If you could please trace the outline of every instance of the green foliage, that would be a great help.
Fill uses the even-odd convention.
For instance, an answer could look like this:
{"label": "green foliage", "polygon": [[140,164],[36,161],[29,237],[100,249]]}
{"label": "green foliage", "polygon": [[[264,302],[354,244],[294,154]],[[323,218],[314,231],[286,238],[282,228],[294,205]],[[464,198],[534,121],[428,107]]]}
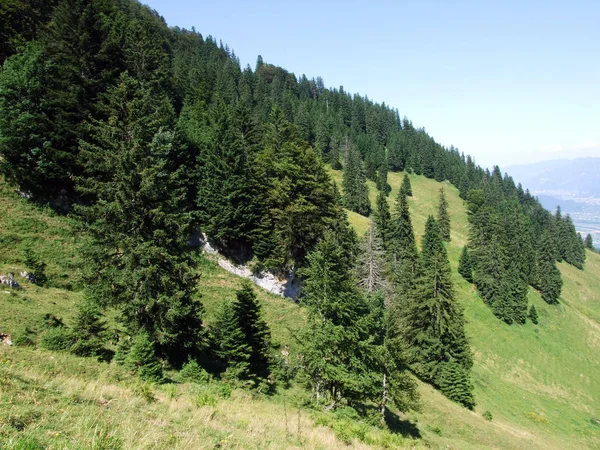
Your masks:
{"label": "green foliage", "polygon": [[200,366],[196,360],[191,359],[183,365],[181,369],[176,376],[176,380],[182,382],[191,382],[201,384],[207,384],[210,380],[210,375]]}
{"label": "green foliage", "polygon": [[587,248],[587,249],[595,252],[596,250],[593,243],[593,239],[591,235],[591,234],[588,233],[585,238],[585,248]]}
{"label": "green foliage", "polygon": [[452,359],[449,361],[444,363],[440,375],[439,384],[441,392],[448,398],[470,409],[474,408],[475,404],[472,392],[473,388],[469,375],[461,365]]}
{"label": "green foliage", "polygon": [[40,338],[40,347],[52,351],[62,351],[69,350],[74,342],[73,332],[69,329],[61,326],[62,327],[53,327],[48,329],[41,333]]}
{"label": "green foliage", "polygon": [[471,260],[470,255],[469,257],[468,247],[464,245],[459,261],[458,271],[464,279],[470,283],[473,283],[473,278]]}
{"label": "green foliage", "polygon": [[157,383],[162,382],[164,378],[162,365],[156,355],[154,343],[150,339],[149,335],[145,332],[141,332],[134,338],[133,343],[125,359],[124,363],[125,367],[133,372],[143,380],[150,382]]}
{"label": "green foliage", "polygon": [[529,312],[528,317],[532,323],[537,325],[538,323],[538,315],[535,305],[531,305]]}
{"label": "green foliage", "polygon": [[[448,258],[437,223],[430,215],[427,221],[422,246],[420,269],[414,292],[408,303],[403,323],[404,338],[408,345],[411,368],[421,378],[439,387],[452,399],[470,408],[473,406],[472,389],[468,372],[472,366],[472,357],[465,333],[463,311],[455,299]],[[458,383],[455,391],[450,389],[454,382]]]}
{"label": "green foliage", "polygon": [[45,272],[47,264],[42,261],[29,249],[25,252],[25,263],[28,268],[32,270],[33,280],[36,285],[40,286],[44,286],[47,281],[47,277]]}
{"label": "green foliage", "polygon": [[488,421],[492,421],[493,419],[492,413],[488,410],[486,410],[482,415],[483,418]]}
{"label": "green foliage", "polygon": [[402,191],[405,196],[412,197],[413,193],[412,192],[412,188],[408,174],[405,174],[403,178],[402,184],[400,190]]}
{"label": "green foliage", "polygon": [[106,354],[105,345],[108,339],[107,327],[100,310],[96,303],[88,299],[80,305],[72,327],[73,344],[70,349],[72,353],[78,356],[102,356]]}
{"label": "green foliage", "polygon": [[450,217],[448,209],[448,204],[443,187],[440,190],[440,195],[438,207],[437,221],[439,226],[442,239],[447,242],[450,242]]}
{"label": "green foliage", "polygon": [[19,347],[32,347],[36,345],[36,341],[37,337],[35,332],[27,327],[14,334],[11,338],[13,345]]}
{"label": "green foliage", "polygon": [[91,294],[103,305],[117,306],[121,309],[120,319],[132,334],[147,333],[160,354],[175,364],[183,363],[203,345],[203,331],[201,322],[202,306],[193,296],[197,279],[192,271],[193,261],[186,241],[191,217],[184,209],[185,199],[184,169],[176,160],[179,150],[173,134],[165,129],[172,120],[173,112],[166,96],[124,74],[106,96],[102,108],[108,118],[103,121],[93,121],[90,125],[90,140],[81,144],[81,155],[87,175],[79,179],[79,192],[92,200],[78,209],[93,242],[85,251],[89,269],[84,277]]}
{"label": "green foliage", "polygon": [[375,211],[374,210],[373,219],[381,237],[384,248],[387,248],[392,235],[392,219],[386,195],[381,192],[379,192],[377,196]]}
{"label": "green foliage", "polygon": [[393,280],[397,290],[402,293],[406,293],[410,291],[416,274],[418,257],[416,243],[406,193],[401,189],[398,195],[395,215],[393,215],[389,242],[387,248],[389,258],[393,273]]}
{"label": "green foliage", "polygon": [[344,175],[342,187],[344,193],[343,202],[346,208],[357,213],[365,216],[369,216],[371,209],[364,170],[359,151],[355,146],[351,145],[348,149],[348,154],[344,168]]}
{"label": "green foliage", "polygon": [[250,356],[251,350],[250,346],[246,341],[233,305],[228,302],[223,302],[217,314],[214,326],[212,330],[213,340],[216,344],[215,352],[222,362],[225,370],[225,378],[237,381],[250,378]]}

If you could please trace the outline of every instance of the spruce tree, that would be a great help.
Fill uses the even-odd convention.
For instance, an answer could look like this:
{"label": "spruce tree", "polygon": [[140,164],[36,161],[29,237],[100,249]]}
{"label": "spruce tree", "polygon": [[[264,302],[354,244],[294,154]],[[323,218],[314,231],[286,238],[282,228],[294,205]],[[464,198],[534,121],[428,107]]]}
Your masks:
{"label": "spruce tree", "polygon": [[[469,379],[469,372],[472,366],[471,352],[465,335],[463,311],[456,301],[451,280],[451,271],[446,250],[443,244],[438,225],[433,217],[429,216],[426,224],[420,267],[420,272],[413,295],[410,299],[404,321],[404,337],[409,346],[411,368],[422,379],[439,387],[447,385],[449,379],[464,393],[460,396],[452,395],[468,407],[472,407],[472,402],[465,399],[470,398],[472,389]],[[458,364],[462,371],[452,370],[451,376],[445,373],[445,364]]]}
{"label": "spruce tree", "polygon": [[376,205],[373,216],[373,220],[382,240],[383,247],[387,250],[392,233],[392,219],[389,206],[386,195],[380,192],[379,191],[376,201]]}
{"label": "spruce tree", "polygon": [[585,247],[590,250],[594,252],[596,251],[594,246],[593,243],[593,239],[591,235],[592,234],[587,234],[586,238],[585,239]]}
{"label": "spruce tree", "polygon": [[403,179],[402,184],[400,190],[404,192],[404,195],[411,197],[412,197],[413,193],[412,192],[412,188],[408,174],[405,173]]}
{"label": "spruce tree", "polygon": [[531,305],[528,316],[532,323],[537,325],[538,323],[538,314],[536,309],[534,305]]}
{"label": "spruce tree", "polygon": [[106,322],[103,319],[100,309],[96,303],[88,299],[80,305],[72,327],[72,333],[74,342],[69,351],[78,356],[102,356],[104,352],[104,347],[107,341],[108,337]]}
{"label": "spruce tree", "polygon": [[444,241],[449,242],[451,238],[450,235],[450,216],[448,210],[448,205],[444,190],[442,187],[440,191],[437,220],[440,230],[441,236]]}
{"label": "spruce tree", "polygon": [[407,198],[403,190],[401,190],[398,195],[395,213],[393,217],[388,247],[388,255],[394,275],[394,284],[399,291],[405,293],[411,288],[416,272],[416,268],[418,256],[416,244]]}
{"label": "spruce tree", "polygon": [[217,312],[215,323],[211,330],[216,347],[215,352],[221,361],[225,370],[225,377],[236,381],[245,380],[250,377],[250,359],[252,350],[246,339],[245,335],[241,328],[238,316],[232,303],[227,302],[223,302]]}
{"label": "spruce tree", "polygon": [[109,91],[102,106],[107,120],[90,122],[90,139],[81,143],[81,157],[87,175],[78,179],[80,194],[87,199],[87,205],[77,209],[91,238],[91,244],[83,250],[88,264],[85,279],[90,294],[103,305],[120,308],[120,318],[131,336],[146,332],[160,355],[176,365],[187,361],[189,355],[199,352],[203,344],[202,306],[194,297],[197,279],[192,271],[193,263],[187,243],[190,219],[185,207],[186,194],[184,178],[186,168],[180,165],[176,159],[180,152],[173,134],[167,130],[173,117],[173,111],[166,97],[124,73],[118,84]]}
{"label": "spruce tree", "polygon": [[250,351],[249,356],[249,370],[251,374],[261,379],[267,378],[269,374],[269,365],[270,331],[262,316],[261,308],[256,294],[253,289],[250,281],[244,280],[240,289],[236,291],[236,300],[233,304],[234,313],[243,336],[243,343],[247,344]]}
{"label": "spruce tree", "polygon": [[214,245],[225,252],[235,250],[239,253],[252,248],[253,234],[259,220],[258,187],[252,172],[252,159],[244,145],[240,121],[237,114],[229,107],[220,101],[211,108],[212,136],[206,147],[201,150],[198,161],[201,168],[198,183],[198,209],[202,228]]}
{"label": "spruce tree", "polygon": [[562,281],[560,272],[556,266],[553,239],[549,231],[544,231],[540,240],[538,253],[537,268],[538,279],[535,286],[541,291],[542,299],[549,304],[558,304],[558,300],[562,289]]}
{"label": "spruce tree", "polygon": [[353,144],[349,148],[348,158],[343,172],[343,181],[342,185],[343,193],[344,206],[348,209],[364,216],[368,216],[371,210],[370,203],[368,196],[368,188],[366,184],[366,179],[363,168],[363,164],[361,159],[360,152]]}
{"label": "spruce tree", "polygon": [[452,358],[444,363],[441,371],[439,384],[440,390],[447,398],[460,404],[472,410],[475,406],[473,394],[473,387],[468,372]]}
{"label": "spruce tree", "polygon": [[162,366],[156,354],[154,344],[146,332],[141,332],[136,336],[130,349],[125,359],[125,367],[132,371],[142,379],[148,381],[157,383],[163,381],[164,378]]}
{"label": "spruce tree", "polygon": [[334,408],[343,400],[361,400],[373,397],[373,387],[377,378],[374,372],[374,350],[371,344],[369,309],[364,297],[360,292],[352,275],[352,270],[355,263],[354,259],[348,257],[336,235],[328,231],[308,257],[308,266],[301,272],[305,282],[301,301],[307,306],[309,315],[307,327],[302,337],[302,365],[314,398],[318,401],[323,400],[330,402],[330,408]]}
{"label": "spruce tree", "polygon": [[459,260],[458,271],[463,278],[470,283],[473,283],[473,275],[472,270],[471,259],[469,255],[468,248],[467,246],[464,246]]}

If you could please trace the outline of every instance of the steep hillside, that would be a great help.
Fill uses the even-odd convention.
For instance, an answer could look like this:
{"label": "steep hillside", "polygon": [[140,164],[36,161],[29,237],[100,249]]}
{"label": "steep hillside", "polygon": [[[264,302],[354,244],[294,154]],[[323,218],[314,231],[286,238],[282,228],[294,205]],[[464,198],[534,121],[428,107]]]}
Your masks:
{"label": "steep hillside", "polygon": [[[361,448],[431,447],[436,448],[589,448],[600,446],[599,401],[600,300],[598,296],[600,256],[589,253],[584,272],[567,265],[560,266],[565,282],[560,307],[548,307],[534,291],[529,297],[540,313],[540,325],[508,326],[496,319],[471,287],[456,272],[458,257],[468,233],[466,212],[455,188],[445,183],[452,219],[452,240],[448,247],[458,296],[466,311],[467,329],[475,354],[474,378],[477,407],[473,413],[451,402],[429,386],[421,384],[422,411],[402,417],[395,434],[327,413],[319,413],[302,407],[300,385],[266,398],[237,390],[229,395],[218,382],[203,386],[188,384],[167,384],[156,388],[140,383],[116,366],[38,349],[0,346],[0,404],[0,446],[10,448]],[[45,313],[60,316],[68,323],[82,295],[77,283],[78,267],[77,247],[85,244],[85,237],[77,234],[75,222],[29,205],[2,182],[0,225],[0,274],[25,270],[25,251],[30,248],[48,265],[49,287],[41,288],[23,281],[21,290],[0,295],[0,332],[16,335],[24,326],[38,327]],[[289,346],[295,358],[294,332],[303,324],[304,309],[292,302],[261,292],[260,298],[277,347]],[[232,298],[241,281],[199,255],[201,277],[199,290],[206,309],[206,323],[211,324],[216,307],[223,299]],[[415,231],[419,240],[427,215],[435,213],[440,183],[411,174],[414,195],[410,202]],[[366,230],[367,218],[350,213],[350,219],[359,232]],[[393,202],[403,174],[390,172]],[[481,414],[490,410],[494,420],[488,421]],[[340,180],[342,173],[331,171],[332,178]],[[374,201],[374,186],[369,186]]]}

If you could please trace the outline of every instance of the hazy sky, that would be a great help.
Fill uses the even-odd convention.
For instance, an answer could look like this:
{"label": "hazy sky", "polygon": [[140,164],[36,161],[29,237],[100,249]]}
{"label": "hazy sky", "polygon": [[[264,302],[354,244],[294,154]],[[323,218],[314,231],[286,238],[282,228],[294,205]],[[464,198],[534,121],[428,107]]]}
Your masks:
{"label": "hazy sky", "polygon": [[503,166],[561,157],[600,156],[600,0],[491,1],[434,0],[390,1],[256,1],[142,0],[160,13],[169,25],[195,29],[204,36],[211,35],[233,49],[243,65],[250,64],[254,69],[257,55],[298,75],[305,73],[309,78],[321,76],[329,88],[340,86],[396,108],[417,126],[424,126],[437,141],[448,147],[451,143],[483,165],[499,164]]}

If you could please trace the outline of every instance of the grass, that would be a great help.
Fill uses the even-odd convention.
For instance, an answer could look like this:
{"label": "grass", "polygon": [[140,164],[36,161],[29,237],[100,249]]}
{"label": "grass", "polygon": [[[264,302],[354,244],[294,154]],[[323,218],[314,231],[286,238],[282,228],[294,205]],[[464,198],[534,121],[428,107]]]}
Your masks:
{"label": "grass", "polygon": [[[460,251],[467,240],[468,224],[464,207],[455,187],[445,183],[452,223],[452,240],[448,245],[457,297],[465,309],[467,331],[474,353],[473,377],[477,406],[473,413],[451,402],[429,386],[420,383],[423,409],[400,418],[420,432],[421,439],[417,441],[350,419],[303,408],[304,392],[298,385],[269,397],[256,396],[234,389],[230,396],[222,395],[219,385],[169,384],[159,387],[140,384],[118,367],[64,354],[0,345],[0,448],[102,449],[131,448],[376,448],[421,447],[440,448],[575,449],[600,447],[600,390],[600,255],[589,253],[584,271],[560,263],[564,284],[560,306],[546,305],[532,289],[529,300],[539,309],[540,325],[509,326],[496,319],[471,286],[456,273]],[[78,288],[78,247],[85,239],[77,234],[74,221],[33,206],[0,182],[0,274],[24,270],[24,251],[31,248],[48,265],[49,287],[42,288],[23,282],[20,291],[0,290],[0,332],[14,333],[27,325],[39,323],[45,313],[61,316],[68,323],[83,294]],[[305,323],[304,310],[295,303],[256,289],[278,350],[288,345],[294,355],[298,346],[293,333]],[[198,292],[206,308],[205,321],[209,327],[219,302],[233,299],[242,281],[205,258],[199,258],[201,278]],[[421,240],[427,215],[436,213],[440,183],[410,174],[414,196],[409,200],[417,241]],[[359,233],[366,231],[369,219],[352,213],[348,217]],[[391,173],[388,177],[393,189],[390,198],[392,209],[403,174]],[[376,187],[370,184],[370,194],[374,204]],[[341,181],[341,172],[330,171],[333,178]],[[493,415],[491,421],[482,416],[487,410]]]}

